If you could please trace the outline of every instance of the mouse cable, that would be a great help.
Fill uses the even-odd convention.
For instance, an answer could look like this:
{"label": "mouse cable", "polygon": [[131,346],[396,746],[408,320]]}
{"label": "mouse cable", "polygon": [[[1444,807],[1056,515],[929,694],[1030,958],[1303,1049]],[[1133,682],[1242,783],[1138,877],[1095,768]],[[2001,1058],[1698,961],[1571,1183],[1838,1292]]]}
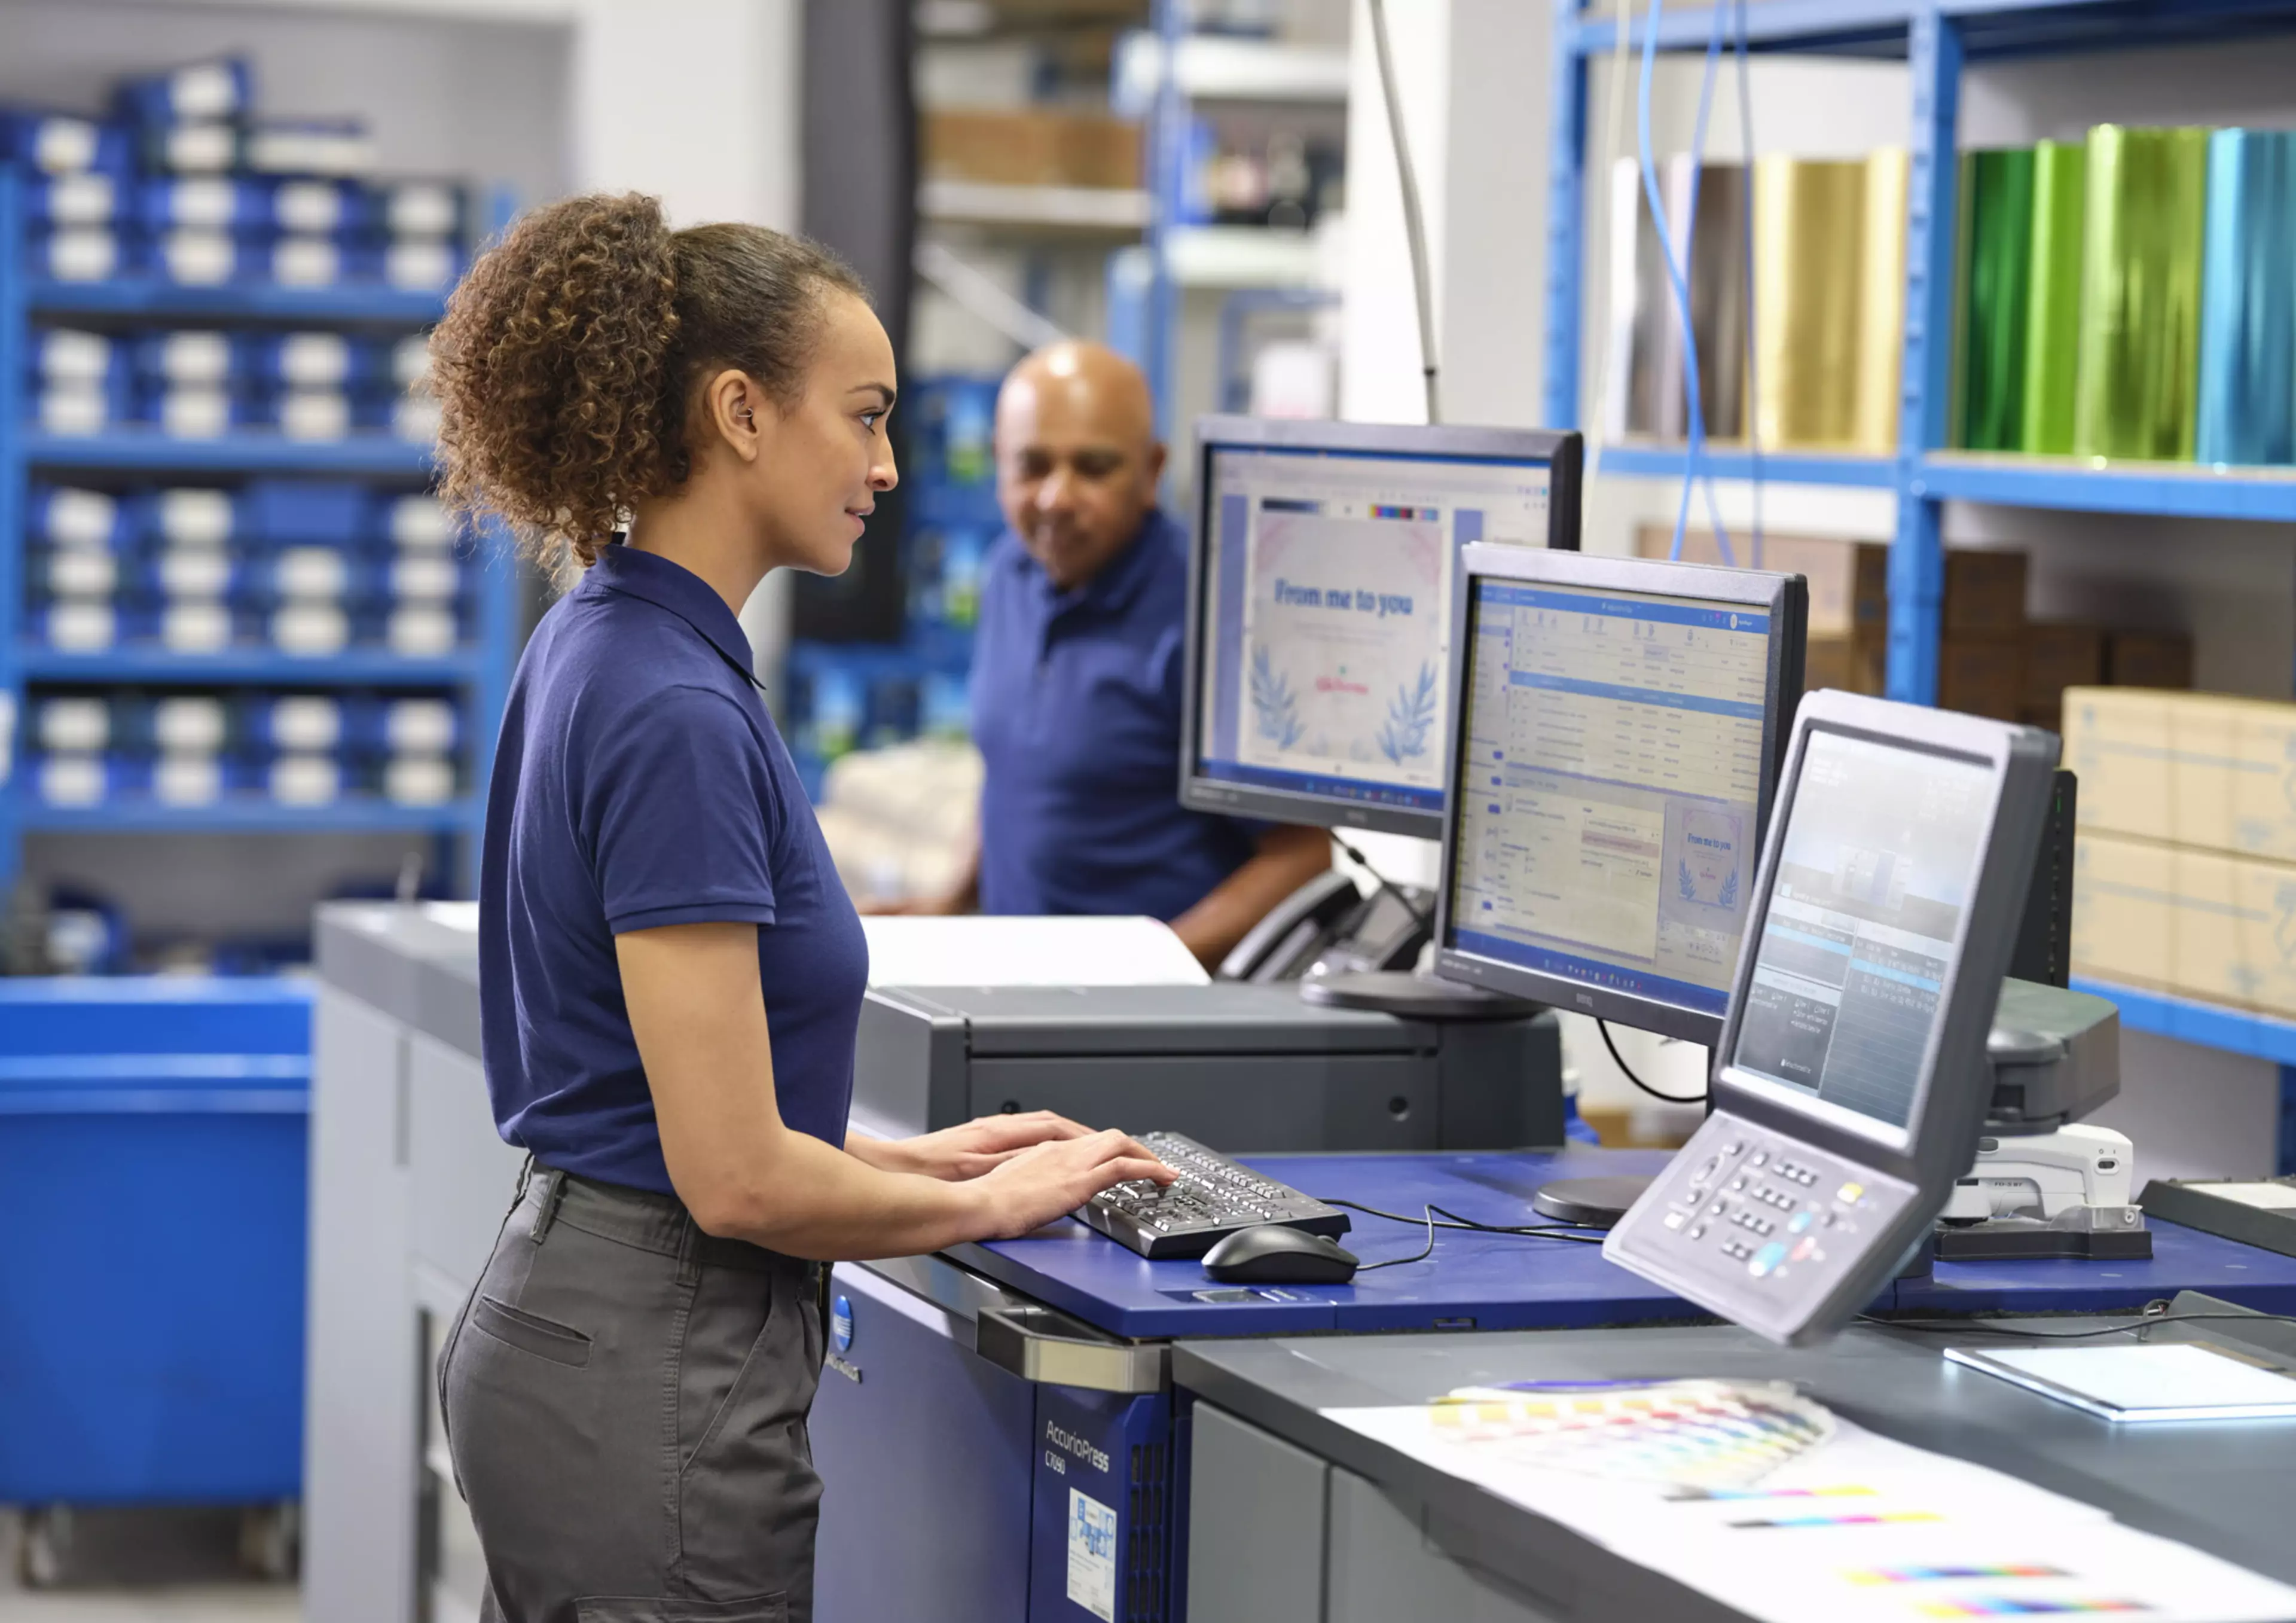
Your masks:
{"label": "mouse cable", "polygon": [[2084,1331],[2022,1330],[1983,1322],[1900,1320],[1864,1314],[1857,1316],[1857,1322],[1880,1328],[1901,1330],[1919,1333],[1983,1335],[2023,1339],[2073,1340],[2144,1332],[2160,1324],[2218,1321],[2254,1324],[2259,1323],[2296,1324],[2296,1315],[2212,1312],[2178,1314],[2167,1311],[2168,1302],[2155,1300],[2144,1310],[2144,1316],[2131,1323]]}
{"label": "mouse cable", "polygon": [[1692,1096],[1676,1096],[1660,1092],[1644,1081],[1626,1062],[1613,1039],[1606,1021],[1597,1018],[1595,1022],[1604,1045],[1616,1066],[1632,1085],[1652,1097],[1673,1104],[1705,1103],[1710,1095],[1706,1090]]}
{"label": "mouse cable", "polygon": [[1350,1201],[1317,1197],[1324,1204],[1346,1209],[1383,1220],[1417,1225],[1434,1218],[1433,1228],[1509,1236],[1560,1240],[1586,1243],[1600,1243],[1600,1232],[1569,1225],[1512,1225],[1488,1224],[1466,1218],[1439,1206],[1426,1206],[1427,1218],[1390,1212]]}
{"label": "mouse cable", "polygon": [[[1433,1207],[1425,1208],[1426,1241],[1422,1251],[1406,1257],[1400,1257],[1376,1263],[1360,1265],[1357,1270],[1357,1274],[1384,1267],[1421,1261],[1431,1256],[1434,1247],[1434,1233],[1436,1225]],[[1406,1217],[1398,1221],[1412,1221]]]}
{"label": "mouse cable", "polygon": [[1358,848],[1347,840],[1334,833],[1332,840],[1348,857],[1371,877],[1377,888],[1393,897],[1412,918],[1419,928],[1431,934],[1433,927],[1431,912],[1423,910],[1413,902],[1408,895],[1382,874]]}

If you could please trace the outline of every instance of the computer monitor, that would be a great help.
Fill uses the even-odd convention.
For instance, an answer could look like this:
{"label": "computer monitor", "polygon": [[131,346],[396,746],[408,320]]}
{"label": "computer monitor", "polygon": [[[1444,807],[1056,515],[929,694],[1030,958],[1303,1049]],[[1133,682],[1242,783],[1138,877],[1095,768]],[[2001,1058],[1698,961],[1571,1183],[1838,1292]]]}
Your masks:
{"label": "computer monitor", "polygon": [[2050,796],[2058,741],[2045,731],[1826,691],[1805,699],[1797,717],[1777,816],[1767,835],[1711,1082],[1707,1121],[1605,1240],[1605,1256],[1764,1335],[1790,1345],[1830,1333],[1866,1305],[1929,1228],[1972,1162],[1994,1085],[1986,1053]]}
{"label": "computer monitor", "polygon": [[1437,976],[1712,1046],[1720,1035],[1752,894],[1752,863],[1767,823],[1802,679],[1807,586],[1799,575],[1476,545],[1468,549],[1456,614],[1455,687],[1463,712],[1454,735],[1436,926]]}
{"label": "computer monitor", "polygon": [[1180,800],[1193,808],[1315,826],[1349,827],[1436,838],[1441,833],[1454,586],[1467,544],[1576,550],[1583,444],[1578,435],[1476,428],[1394,426],[1211,416],[1199,420],[1193,471],[1197,499],[1191,561]]}

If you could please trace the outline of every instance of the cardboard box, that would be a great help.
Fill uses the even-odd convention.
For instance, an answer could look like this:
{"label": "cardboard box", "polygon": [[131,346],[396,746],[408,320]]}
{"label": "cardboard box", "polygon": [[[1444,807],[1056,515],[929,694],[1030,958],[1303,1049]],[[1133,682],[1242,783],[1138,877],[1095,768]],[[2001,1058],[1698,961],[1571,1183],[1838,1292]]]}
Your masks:
{"label": "cardboard box", "polygon": [[922,121],[922,171],[926,179],[1011,184],[1134,187],[1143,184],[1139,125],[1103,116],[1043,110],[943,110],[924,113]]}
{"label": "cardboard box", "polygon": [[2183,690],[2193,686],[2193,647],[2190,636],[2180,633],[2120,631],[2109,634],[2105,653],[2105,669],[2100,679],[2117,686]]}
{"label": "cardboard box", "polygon": [[[1762,561],[1764,569],[1802,575],[1808,586],[1808,633],[1804,691],[1829,688],[1879,696],[1884,690],[1888,627],[1888,549],[1885,545],[1808,537],[1765,535]],[[1711,566],[1724,562],[1711,530],[1686,531],[1681,561]],[[1669,553],[1672,537],[1670,527],[1644,526],[1636,534],[1637,556],[1664,561]],[[1746,537],[1733,536],[1734,548],[1745,548]]]}
{"label": "cardboard box", "polygon": [[2104,681],[2106,632],[2098,627],[2073,624],[2034,623],[2026,627],[2023,700],[2027,706],[2054,709],[2061,705],[2065,688],[2098,685]]}
{"label": "cardboard box", "polygon": [[2296,866],[2133,840],[2084,831],[2077,840],[2071,958],[2074,973],[2282,1016],[2296,1015]]}
{"label": "cardboard box", "polygon": [[2004,720],[2016,720],[2022,698],[2022,647],[2017,640],[1995,636],[1947,635],[1939,644],[1938,705],[1947,710]]}
{"label": "cardboard box", "polygon": [[2011,635],[2021,631],[2026,625],[2027,557],[2022,552],[1955,550],[1946,552],[1943,626],[1946,635]]}
{"label": "cardboard box", "polygon": [[1803,687],[1806,692],[1826,688],[1878,696],[1884,691],[1886,660],[1886,638],[1865,636],[1812,636],[1807,642]]}
{"label": "cardboard box", "polygon": [[2242,698],[2112,687],[2068,689],[2064,699],[2063,764],[2079,775],[2078,816],[2082,829],[2279,862],[2296,863],[2296,704]]}

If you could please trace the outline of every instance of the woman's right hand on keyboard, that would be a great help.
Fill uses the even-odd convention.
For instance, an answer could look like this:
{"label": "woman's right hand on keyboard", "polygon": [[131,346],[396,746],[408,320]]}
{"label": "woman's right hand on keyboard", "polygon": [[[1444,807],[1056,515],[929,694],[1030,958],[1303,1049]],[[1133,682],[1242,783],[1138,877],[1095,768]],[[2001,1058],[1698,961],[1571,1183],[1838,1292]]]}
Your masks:
{"label": "woman's right hand on keyboard", "polygon": [[1177,1176],[1141,1143],[1112,1128],[1081,1137],[1046,1142],[1026,1149],[965,1185],[980,1199],[981,1239],[1006,1239],[1024,1235],[1076,1209],[1096,1194],[1118,1184],[1140,1178],[1168,1186]]}

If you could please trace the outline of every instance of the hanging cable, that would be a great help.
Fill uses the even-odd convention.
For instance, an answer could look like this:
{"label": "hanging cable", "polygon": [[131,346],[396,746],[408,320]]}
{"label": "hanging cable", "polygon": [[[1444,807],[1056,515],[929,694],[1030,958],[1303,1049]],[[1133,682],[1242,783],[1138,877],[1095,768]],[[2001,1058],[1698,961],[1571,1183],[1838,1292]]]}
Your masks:
{"label": "hanging cable", "polygon": [[1632,1085],[1651,1097],[1673,1104],[1691,1104],[1705,1102],[1710,1094],[1704,1091],[1693,1096],[1677,1096],[1661,1093],[1643,1080],[1625,1062],[1612,1037],[1607,1021],[1598,1018],[1595,1022],[1604,1045],[1613,1062]]}
{"label": "hanging cable", "polygon": [[1349,858],[1372,878],[1377,889],[1390,895],[1400,905],[1421,929],[1432,931],[1431,914],[1415,903],[1411,897],[1380,873],[1360,850],[1343,837],[1334,832],[1332,840]]}
{"label": "hanging cable", "polygon": [[1439,422],[1437,351],[1431,303],[1431,285],[1419,190],[1409,154],[1399,92],[1388,32],[1384,0],[1368,0],[1370,20],[1391,143],[1396,159],[1406,241],[1412,272],[1424,389],[1425,415],[1430,426]]}
{"label": "hanging cable", "polygon": [[1755,153],[1752,126],[1747,0],[1735,0],[1734,45],[1743,180],[1742,202],[1744,249],[1746,383],[1742,416],[1751,474],[1751,568],[1763,568],[1763,450],[1754,413],[1759,395],[1758,347],[1755,341],[1755,281],[1754,212]]}
{"label": "hanging cable", "polygon": [[[1663,0],[1650,0],[1638,86],[1637,149],[1642,181],[1682,328],[1687,430],[1685,482],[1669,556],[1680,559],[1691,504],[1697,484],[1704,437],[1704,413],[1686,274],[1687,229],[1680,250],[1668,221],[1652,153],[1651,115],[1658,33]],[[1722,13],[1718,6],[1710,38],[1693,146],[1685,225],[1694,225],[1697,171],[1702,151],[1712,82],[1718,65]],[[1734,565],[1734,555],[1719,514],[1710,474],[1706,481],[1709,512],[1724,561]]]}

